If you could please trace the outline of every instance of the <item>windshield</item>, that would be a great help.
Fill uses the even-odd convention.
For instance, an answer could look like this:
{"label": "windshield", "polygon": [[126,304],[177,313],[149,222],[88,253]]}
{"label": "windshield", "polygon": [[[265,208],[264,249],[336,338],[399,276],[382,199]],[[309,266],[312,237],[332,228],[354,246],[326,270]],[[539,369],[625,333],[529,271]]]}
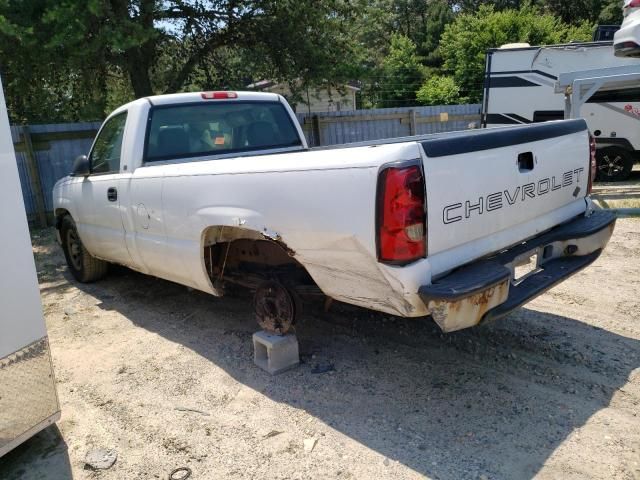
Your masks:
{"label": "windshield", "polygon": [[145,161],[149,162],[259,150],[301,146],[301,139],[287,111],[280,102],[231,101],[188,105],[165,106],[152,108],[150,115],[150,125],[147,137]]}

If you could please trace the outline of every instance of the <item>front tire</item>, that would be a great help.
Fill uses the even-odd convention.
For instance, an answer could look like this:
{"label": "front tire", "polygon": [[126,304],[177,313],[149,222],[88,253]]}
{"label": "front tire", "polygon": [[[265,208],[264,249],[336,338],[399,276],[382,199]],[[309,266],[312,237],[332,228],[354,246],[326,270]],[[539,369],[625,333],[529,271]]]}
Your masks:
{"label": "front tire", "polygon": [[617,147],[606,147],[597,150],[597,171],[598,169],[597,180],[605,182],[613,182],[626,180],[630,175],[633,169],[634,159],[631,153],[627,150]]}
{"label": "front tire", "polygon": [[69,269],[76,280],[83,283],[88,283],[96,281],[104,277],[107,273],[108,267],[108,263],[92,256],[83,245],[72,218],[67,215],[62,219],[60,231],[62,240],[62,246]]}

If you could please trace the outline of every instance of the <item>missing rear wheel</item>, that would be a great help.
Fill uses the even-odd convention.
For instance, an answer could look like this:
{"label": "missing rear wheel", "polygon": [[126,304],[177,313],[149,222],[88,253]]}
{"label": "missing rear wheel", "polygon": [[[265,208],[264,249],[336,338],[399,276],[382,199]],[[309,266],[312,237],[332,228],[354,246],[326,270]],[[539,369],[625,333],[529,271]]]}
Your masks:
{"label": "missing rear wheel", "polygon": [[296,303],[293,294],[284,286],[276,282],[266,282],[257,289],[254,296],[254,309],[258,323],[263,330],[279,335],[284,335],[289,331],[295,322],[296,314]]}

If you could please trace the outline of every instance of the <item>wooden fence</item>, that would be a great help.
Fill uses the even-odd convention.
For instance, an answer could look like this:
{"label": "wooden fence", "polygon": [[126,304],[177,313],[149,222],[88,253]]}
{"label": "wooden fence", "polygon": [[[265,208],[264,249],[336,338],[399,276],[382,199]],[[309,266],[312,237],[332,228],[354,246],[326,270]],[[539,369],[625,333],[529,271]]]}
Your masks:
{"label": "wooden fence", "polygon": [[75,158],[79,155],[87,153],[101,123],[78,123],[76,124],[59,124],[24,126],[12,126],[11,130],[26,211],[30,222],[39,226],[45,226],[51,222],[52,202],[52,190],[56,181],[70,173]]}
{"label": "wooden fence", "polygon": [[480,105],[458,105],[452,106],[417,107],[407,108],[365,110],[349,112],[335,112],[319,114],[297,114],[310,146],[319,146],[334,145],[415,135],[420,135],[450,131],[464,130],[472,126],[479,127],[480,119]]}

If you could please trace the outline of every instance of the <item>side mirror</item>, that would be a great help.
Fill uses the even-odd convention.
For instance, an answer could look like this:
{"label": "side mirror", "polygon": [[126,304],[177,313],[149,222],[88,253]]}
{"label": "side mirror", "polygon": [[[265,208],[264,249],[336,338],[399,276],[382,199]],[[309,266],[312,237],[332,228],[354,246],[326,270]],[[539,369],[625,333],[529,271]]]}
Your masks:
{"label": "side mirror", "polygon": [[90,166],[88,158],[86,155],[80,155],[75,159],[72,170],[72,176],[82,176],[86,177],[86,176],[90,175]]}

